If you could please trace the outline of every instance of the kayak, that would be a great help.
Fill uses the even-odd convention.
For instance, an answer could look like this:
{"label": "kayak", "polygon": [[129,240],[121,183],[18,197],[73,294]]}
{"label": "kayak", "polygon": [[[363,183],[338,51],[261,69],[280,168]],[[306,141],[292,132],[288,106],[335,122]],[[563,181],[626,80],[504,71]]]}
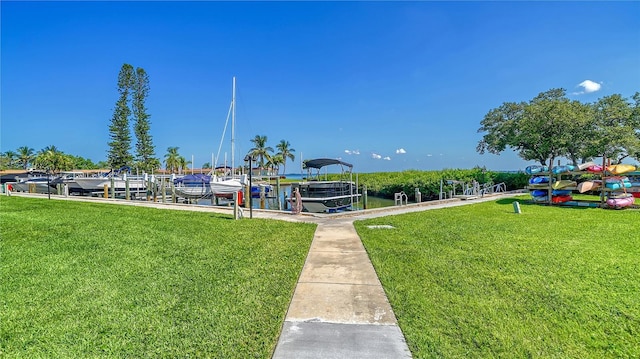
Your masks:
{"label": "kayak", "polygon": [[585,181],[578,184],[577,188],[580,193],[582,193],[595,190],[600,187],[601,187],[602,183],[602,181],[598,180],[593,180],[589,181]]}
{"label": "kayak", "polygon": [[605,203],[609,206],[617,209],[627,207],[633,204],[635,199],[632,195],[628,197],[624,198],[609,198]]}
{"label": "kayak", "polygon": [[580,165],[578,165],[578,170],[582,171],[588,168],[589,167],[594,166],[597,164],[593,162],[587,162]]}
{"label": "kayak", "polygon": [[562,203],[567,202],[572,200],[572,197],[569,195],[563,195],[561,196],[552,196],[552,202],[555,203]]}
{"label": "kayak", "polygon": [[609,177],[605,178],[605,182],[608,183],[614,183],[625,182],[629,182],[629,178],[624,176],[612,176],[614,177]]}
{"label": "kayak", "polygon": [[615,190],[626,188],[630,188],[632,187],[630,182],[626,181],[620,181],[618,182],[609,182],[605,184],[606,187],[610,189]]}
{"label": "kayak", "polygon": [[532,165],[525,168],[525,172],[528,174],[534,174],[544,172],[548,172],[548,166]]}
{"label": "kayak", "polygon": [[587,171],[593,173],[599,173],[603,171],[603,167],[598,165],[594,165],[587,168]]}
{"label": "kayak", "polygon": [[548,202],[548,196],[535,196],[531,198],[534,202],[541,203]]}
{"label": "kayak", "polygon": [[631,197],[633,196],[632,194],[624,192],[612,192],[607,195],[607,197],[610,199],[619,199]]}
{"label": "kayak", "polygon": [[576,186],[578,184],[574,181],[570,180],[560,180],[553,183],[552,186],[553,189],[560,189],[568,187]]}
{"label": "kayak", "polygon": [[549,177],[541,176],[530,177],[529,182],[531,184],[537,184],[548,183],[549,181]]}
{"label": "kayak", "polygon": [[540,197],[547,196],[548,194],[548,190],[544,190],[539,189],[531,191],[532,198],[533,197]]}
{"label": "kayak", "polygon": [[552,173],[557,174],[569,172],[574,170],[575,168],[575,166],[571,165],[561,165],[563,166],[558,166],[553,168],[552,171]]}
{"label": "kayak", "polygon": [[634,165],[624,164],[620,164],[616,165],[613,165],[605,167],[607,171],[613,174],[620,174],[635,171],[636,167]]}

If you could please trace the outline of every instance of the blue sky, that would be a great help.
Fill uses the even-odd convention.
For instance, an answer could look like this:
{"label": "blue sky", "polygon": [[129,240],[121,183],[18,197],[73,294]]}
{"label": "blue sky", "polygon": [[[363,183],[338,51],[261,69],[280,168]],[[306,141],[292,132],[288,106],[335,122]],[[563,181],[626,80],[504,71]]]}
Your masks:
{"label": "blue sky", "polygon": [[[232,77],[237,77],[236,158],[245,156],[255,135],[265,135],[273,148],[283,138],[295,149],[296,163],[287,162],[287,172],[298,172],[300,159],[330,157],[353,163],[355,172],[399,171],[407,169],[430,170],[484,166],[493,170],[518,170],[532,163],[520,160],[514,152],[480,155],[474,150],[482,135],[476,132],[486,112],[508,101],[529,101],[539,93],[554,88],[566,88],[569,97],[586,103],[616,93],[629,98],[640,89],[640,2],[164,2],[1,2],[1,152],[27,146],[37,151],[51,144],[64,152],[97,161],[106,160],[109,138],[108,128],[117,96],[117,75],[123,63],[144,68],[150,77],[150,93],[146,103],[151,119],[151,132],[157,155],[162,160],[168,146],[179,146],[179,153],[199,167],[217,153],[231,99]],[[230,142],[227,137],[220,156],[230,158]]]}

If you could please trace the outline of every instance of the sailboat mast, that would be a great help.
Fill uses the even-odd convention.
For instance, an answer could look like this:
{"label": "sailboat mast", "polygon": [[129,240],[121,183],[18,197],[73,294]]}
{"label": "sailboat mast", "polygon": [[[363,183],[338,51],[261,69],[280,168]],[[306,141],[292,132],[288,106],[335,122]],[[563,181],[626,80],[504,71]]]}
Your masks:
{"label": "sailboat mast", "polygon": [[231,143],[231,159],[232,175],[235,175],[235,164],[234,160],[235,150],[235,130],[236,100],[236,79],[234,75],[233,79],[232,102],[232,120]]}

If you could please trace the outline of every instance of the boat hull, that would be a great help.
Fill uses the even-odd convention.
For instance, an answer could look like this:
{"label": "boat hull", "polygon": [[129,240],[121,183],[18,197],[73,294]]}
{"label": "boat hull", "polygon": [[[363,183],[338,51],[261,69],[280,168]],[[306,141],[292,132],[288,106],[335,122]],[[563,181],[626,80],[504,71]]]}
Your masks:
{"label": "boat hull", "polygon": [[[353,192],[355,192],[355,183],[347,181],[313,181],[309,182],[296,183],[292,184],[292,191],[299,191],[303,209],[303,211],[314,213],[335,212],[350,209],[354,203],[358,202],[361,195]],[[292,195],[292,203],[295,203],[295,197]]]}
{"label": "boat hull", "polygon": [[[111,189],[112,178],[95,178],[89,177],[87,178],[76,178],[74,181],[82,190],[87,191],[96,191],[103,190],[106,185],[108,189]],[[129,191],[135,191],[146,190],[146,181],[142,179],[128,179]],[[113,179],[113,186],[116,191],[125,191],[127,184],[127,180],[122,179],[118,178],[119,179]]]}

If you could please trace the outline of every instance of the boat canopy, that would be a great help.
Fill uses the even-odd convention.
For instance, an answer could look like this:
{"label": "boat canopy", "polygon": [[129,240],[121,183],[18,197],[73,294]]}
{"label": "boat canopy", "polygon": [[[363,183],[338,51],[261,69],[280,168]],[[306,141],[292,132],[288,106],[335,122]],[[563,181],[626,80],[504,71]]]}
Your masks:
{"label": "boat canopy", "polygon": [[303,166],[304,169],[315,168],[315,169],[319,169],[325,166],[332,165],[341,165],[349,167],[351,170],[353,167],[353,165],[336,159],[322,158],[318,159],[316,159],[304,161]]}

